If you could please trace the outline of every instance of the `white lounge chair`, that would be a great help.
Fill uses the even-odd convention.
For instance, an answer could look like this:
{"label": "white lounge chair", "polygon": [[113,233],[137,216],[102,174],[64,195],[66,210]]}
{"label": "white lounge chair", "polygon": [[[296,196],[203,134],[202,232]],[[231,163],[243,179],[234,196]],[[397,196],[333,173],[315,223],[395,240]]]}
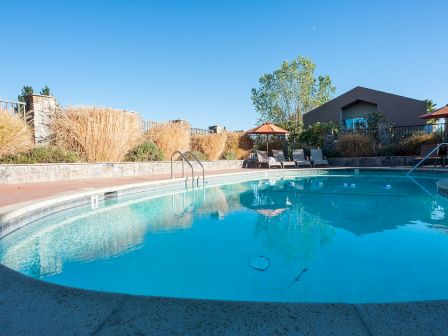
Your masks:
{"label": "white lounge chair", "polygon": [[296,149],[292,151],[293,160],[294,160],[297,167],[312,167],[311,161],[306,158],[304,154],[304,150],[302,149]]}
{"label": "white lounge chair", "polygon": [[269,158],[266,151],[256,151],[258,163],[262,165],[266,164],[269,167],[267,168],[275,167],[282,168],[282,167],[281,163],[275,160],[273,159],[275,158]]}
{"label": "white lounge chair", "polygon": [[273,155],[276,160],[277,161],[281,163],[282,168],[288,167],[292,167],[295,168],[296,166],[295,162],[286,160],[283,150],[272,150]]}
{"label": "white lounge chair", "polygon": [[328,161],[323,157],[321,149],[311,149],[311,156],[310,154],[311,161],[314,167],[319,166],[328,166]]}

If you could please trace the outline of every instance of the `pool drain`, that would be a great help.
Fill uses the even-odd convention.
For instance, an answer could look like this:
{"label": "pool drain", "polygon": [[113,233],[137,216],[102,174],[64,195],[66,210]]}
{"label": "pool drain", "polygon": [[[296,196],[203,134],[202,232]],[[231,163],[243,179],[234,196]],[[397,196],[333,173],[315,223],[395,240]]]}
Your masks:
{"label": "pool drain", "polygon": [[260,256],[251,260],[250,265],[250,267],[254,269],[255,270],[262,272],[266,270],[270,267],[271,264],[270,259],[264,256]]}

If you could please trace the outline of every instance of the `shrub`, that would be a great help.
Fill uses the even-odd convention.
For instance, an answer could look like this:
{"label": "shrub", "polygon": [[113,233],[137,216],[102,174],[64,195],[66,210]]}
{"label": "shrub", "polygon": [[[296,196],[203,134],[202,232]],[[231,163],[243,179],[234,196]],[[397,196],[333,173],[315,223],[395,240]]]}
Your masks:
{"label": "shrub", "polygon": [[[188,123],[184,122],[170,122],[168,123],[160,124],[154,127],[148,132],[147,136],[148,140],[152,141],[159,147],[162,152],[165,159],[170,159],[174,151],[178,150],[182,152],[189,150],[190,140],[190,128]],[[176,154],[174,158],[179,157]]]}
{"label": "shrub", "polygon": [[33,146],[32,134],[30,130],[27,126],[25,122],[17,116],[12,116],[6,111],[0,109],[0,157],[7,155],[13,155],[17,153],[29,150]]}
{"label": "shrub", "polygon": [[30,152],[20,153],[13,155],[6,156],[0,159],[0,163],[15,164],[23,164],[46,163],[73,163],[81,161],[79,157],[75,152],[69,151],[59,147],[51,146],[36,146]]}
{"label": "shrub", "polygon": [[436,133],[431,134],[414,134],[407,137],[401,141],[398,145],[396,149],[396,155],[416,155],[420,154],[420,149],[421,145],[426,144],[436,144],[442,142],[442,136]]}
{"label": "shrub", "polygon": [[163,153],[157,145],[150,141],[146,141],[129,152],[126,156],[125,160],[128,161],[135,162],[156,161],[160,161],[164,159]]}
{"label": "shrub", "polygon": [[227,151],[229,152],[225,152],[222,156],[225,160],[235,160],[237,159],[237,155],[236,153],[232,151]]}
{"label": "shrub", "polygon": [[52,128],[55,144],[77,153],[82,157],[89,162],[112,162],[122,161],[127,153],[141,141],[141,127],[139,119],[136,114],[108,108],[100,107],[71,107],[55,113],[52,120]]}
{"label": "shrub", "polygon": [[198,151],[203,153],[207,156],[209,160],[218,160],[224,150],[226,142],[227,137],[227,133],[221,133],[219,134],[197,135],[193,135],[191,139],[191,146],[192,150]]}
{"label": "shrub", "polygon": [[300,134],[299,141],[300,143],[304,143],[312,147],[322,147],[325,135],[331,132],[337,134],[339,133],[339,124],[334,122],[330,122],[324,123],[317,122],[311,125]]}
{"label": "shrub", "polygon": [[[203,153],[198,151],[194,151],[194,150],[190,152],[200,161],[207,161],[208,159],[208,157]],[[193,161],[194,161],[194,159],[190,153],[185,154],[185,156],[188,160]]]}
{"label": "shrub", "polygon": [[373,138],[367,135],[361,134],[353,133],[351,134],[345,134],[340,136],[338,141],[336,145],[336,149],[339,154],[343,157],[352,157],[371,156],[375,154],[375,142]]}
{"label": "shrub", "polygon": [[253,147],[253,142],[250,137],[243,132],[227,132],[227,138],[223,156],[226,160],[241,159],[246,159]]}

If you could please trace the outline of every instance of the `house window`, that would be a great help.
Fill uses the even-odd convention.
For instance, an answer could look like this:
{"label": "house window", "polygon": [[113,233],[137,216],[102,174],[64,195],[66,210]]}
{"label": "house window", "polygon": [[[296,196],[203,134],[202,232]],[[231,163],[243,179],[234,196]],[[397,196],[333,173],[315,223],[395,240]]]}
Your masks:
{"label": "house window", "polygon": [[344,121],[344,125],[347,129],[351,130],[355,130],[359,128],[366,128],[367,126],[367,118],[351,118],[349,119],[345,119]]}

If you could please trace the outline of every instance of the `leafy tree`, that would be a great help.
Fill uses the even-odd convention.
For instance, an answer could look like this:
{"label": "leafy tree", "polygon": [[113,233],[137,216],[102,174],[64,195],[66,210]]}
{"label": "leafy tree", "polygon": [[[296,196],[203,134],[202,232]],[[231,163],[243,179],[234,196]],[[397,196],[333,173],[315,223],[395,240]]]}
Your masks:
{"label": "leafy tree", "polygon": [[310,146],[316,146],[322,148],[325,135],[330,134],[328,133],[338,134],[340,126],[337,122],[329,122],[323,123],[317,122],[311,125],[300,134],[299,139],[299,143],[304,143]]}
{"label": "leafy tree", "polygon": [[50,88],[46,85],[41,89],[40,94],[43,95],[50,96],[51,94]]}
{"label": "leafy tree", "polygon": [[[433,100],[427,99],[425,100],[426,108],[427,113],[435,112],[437,104],[432,101]],[[437,119],[433,118],[432,119],[428,119],[427,122],[429,124],[435,124],[437,123]]]}
{"label": "leafy tree", "polygon": [[436,109],[437,104],[435,104],[432,100],[428,99],[425,100],[425,101],[427,113],[430,113],[435,111]]}
{"label": "leafy tree", "polygon": [[332,84],[331,80],[329,76],[321,76],[315,78],[314,73],[315,69],[315,65],[309,58],[299,57],[291,62],[284,61],[279,69],[270,74],[265,74],[259,78],[259,89],[252,88],[252,101],[259,115],[259,122],[272,122],[287,129],[291,132],[290,136],[298,135],[302,131],[303,125],[302,118],[303,114],[324,103],[330,100],[335,92],[335,88]]}
{"label": "leafy tree", "polygon": [[377,129],[379,124],[385,121],[385,119],[382,113],[378,112],[372,112],[367,115],[367,125],[369,129]]}
{"label": "leafy tree", "polygon": [[25,96],[31,95],[35,92],[33,92],[33,88],[30,86],[23,86],[21,90],[21,95],[18,96],[18,101],[23,102],[25,101]]}

